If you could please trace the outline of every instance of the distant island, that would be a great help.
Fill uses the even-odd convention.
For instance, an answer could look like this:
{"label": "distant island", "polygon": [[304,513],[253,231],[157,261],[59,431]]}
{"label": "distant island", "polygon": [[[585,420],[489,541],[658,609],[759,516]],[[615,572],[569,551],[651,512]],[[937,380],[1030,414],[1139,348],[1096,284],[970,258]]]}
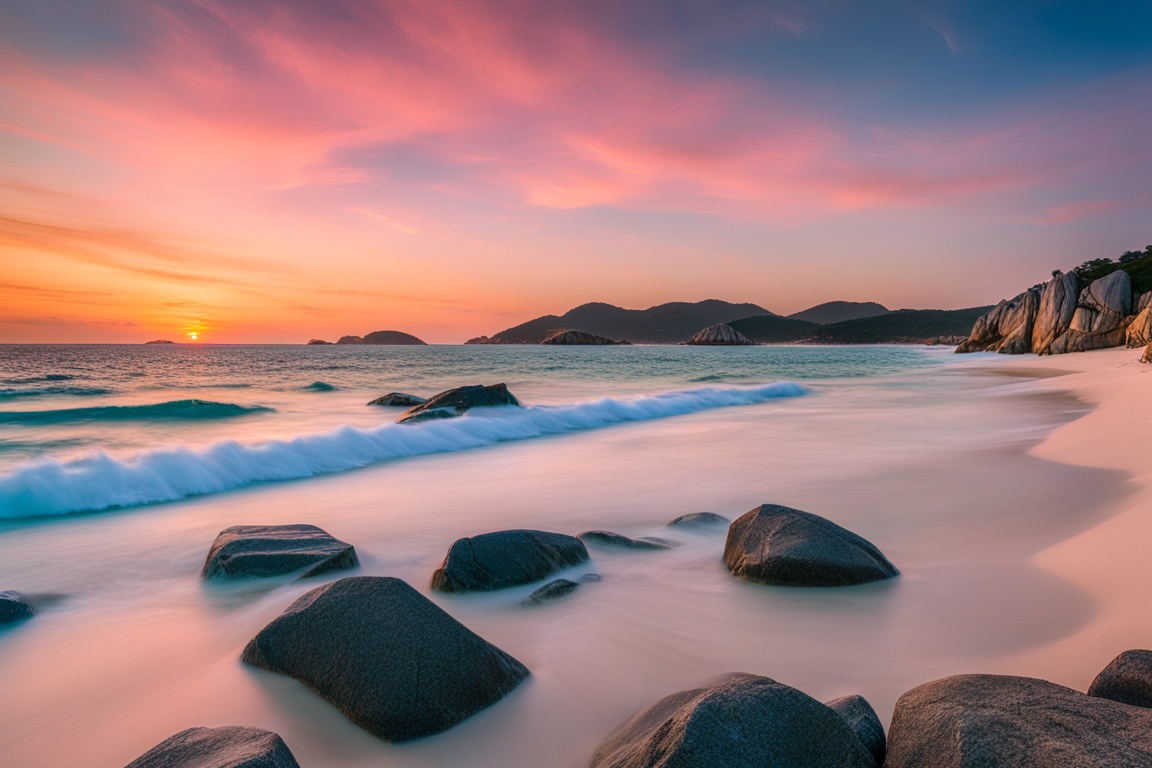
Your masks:
{"label": "distant island", "polygon": [[145,342],[146,345],[173,344],[176,343],[170,340],[165,340],[161,339],[159,340],[154,340]]}
{"label": "distant island", "polygon": [[[351,335],[343,336],[336,341],[335,345],[426,345],[426,342],[413,335],[393,330],[382,330],[369,333],[362,337]],[[332,345],[333,342],[317,339],[308,340],[307,345]]]}

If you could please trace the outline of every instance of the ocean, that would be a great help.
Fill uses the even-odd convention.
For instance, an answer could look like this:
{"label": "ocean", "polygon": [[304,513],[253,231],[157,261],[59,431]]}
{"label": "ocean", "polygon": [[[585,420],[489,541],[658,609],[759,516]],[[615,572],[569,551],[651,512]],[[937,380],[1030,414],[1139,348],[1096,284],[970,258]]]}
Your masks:
{"label": "ocean", "polygon": [[[662,696],[732,670],[768,675],[823,700],[862,693],[886,721],[898,694],[922,682],[953,673],[1010,671],[1013,659],[1068,635],[1092,620],[1092,600],[1029,563],[1036,552],[1093,524],[1103,502],[1126,492],[1115,473],[1048,463],[1027,453],[1045,434],[1087,410],[1071,397],[1039,393],[1002,358],[921,347],[635,347],[423,346],[0,346],[0,587],[37,595],[45,607],[33,620],[0,631],[0,765],[20,766],[122,765],[176,731],[199,725],[255,725],[279,732],[303,766],[453,766],[521,768],[586,766],[597,744],[633,712]],[[245,643],[299,595],[325,581],[259,580],[205,584],[198,573],[215,534],[233,524],[313,523],[357,547],[364,574],[402,577],[475,632],[521,660],[533,674],[507,698],[443,734],[403,745],[381,743],[294,680],[248,668],[238,660]],[[766,587],[738,581],[723,566],[724,529],[674,530],[665,523],[684,513],[710,511],[732,519],[761,503],[779,503],[822,515],[874,541],[903,573],[889,582],[829,590]],[[455,538],[508,528],[533,528],[575,534],[592,528],[675,540],[670,551],[592,550],[592,561],[571,571],[604,577],[557,602],[528,609],[518,603],[538,584],[475,596],[431,593],[430,576]],[[480,410],[454,420],[395,426],[400,409],[365,405],[391,390],[427,396],[452,386],[505,382],[525,407]]]}

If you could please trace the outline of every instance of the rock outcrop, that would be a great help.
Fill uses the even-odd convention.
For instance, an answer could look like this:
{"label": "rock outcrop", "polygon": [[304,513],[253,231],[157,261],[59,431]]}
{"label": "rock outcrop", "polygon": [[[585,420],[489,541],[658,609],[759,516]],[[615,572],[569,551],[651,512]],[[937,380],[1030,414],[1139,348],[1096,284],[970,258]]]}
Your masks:
{"label": "rock outcrop", "polygon": [[746,345],[754,345],[755,343],[726,323],[720,323],[701,330],[684,343],[690,345],[729,346]]}
{"label": "rock outcrop", "polygon": [[1145,346],[1152,342],[1152,307],[1145,307],[1137,314],[1132,322],[1127,326],[1125,342],[1128,348],[1137,348]]}
{"label": "rock outcrop", "polygon": [[1042,288],[1036,317],[1033,323],[1031,343],[1031,351],[1041,355],[1048,354],[1052,343],[1069,329],[1076,310],[1079,293],[1079,279],[1073,271],[1053,278]]}
{"label": "rock outcrop", "polygon": [[126,768],[299,768],[299,764],[278,734],[255,727],[228,726],[214,728],[198,727],[187,729],[168,738],[129,764]]}
{"label": "rock outcrop", "polygon": [[1152,708],[1152,651],[1139,649],[1125,651],[1115,658],[1094,680],[1087,691],[1088,695],[1139,707]]}
{"label": "rock outcrop", "polygon": [[2,591],[0,595],[0,626],[33,617],[37,611],[25,594],[14,591]]}
{"label": "rock outcrop", "polygon": [[897,702],[888,735],[888,753],[884,768],[994,768],[1006,765],[1015,768],[1052,768],[1056,766],[1082,766],[1094,768],[1124,768],[1152,765],[1152,711],[1090,696],[1040,679],[996,675],[962,675],[929,682],[904,694]]}
{"label": "rock outcrop", "polygon": [[559,329],[549,333],[540,343],[547,345],[630,345],[628,341],[617,341],[601,336],[577,330]]}
{"label": "rock outcrop", "polygon": [[663,698],[625,723],[599,747],[592,758],[592,768],[724,768],[731,766],[756,766],[760,768],[814,768],[821,765],[842,768],[876,768],[875,760],[845,720],[827,706],[797,690],[766,677],[735,672],[709,681],[699,688],[682,691]]}
{"label": "rock outcrop", "polygon": [[1119,327],[1132,312],[1132,294],[1131,281],[1127,273],[1120,269],[1091,283],[1081,292],[1071,324],[1070,329],[1086,333],[1110,331]]}
{"label": "rock outcrop", "polygon": [[871,542],[822,517],[779,505],[765,504],[750,511],[732,523],[729,529],[724,555],[729,570],[739,578],[760,583],[785,586],[847,586],[895,577],[899,572]]}
{"label": "rock outcrop", "polygon": [[1002,301],[988,313],[977,320],[968,339],[957,348],[956,352],[992,351],[1010,354],[1018,354],[1030,351],[1034,320],[1040,305],[1040,290],[1030,289],[1009,300]]}
{"label": "rock outcrop", "polygon": [[426,402],[426,398],[404,393],[393,392],[374,399],[366,404],[370,406],[389,406],[410,407],[420,405]]}
{"label": "rock outcrop", "polygon": [[1151,306],[1152,306],[1152,290],[1139,296],[1135,303],[1134,312],[1138,313]]}
{"label": "rock outcrop", "polygon": [[396,423],[411,423],[435,419],[456,417],[475,407],[520,406],[519,401],[509,391],[504,383],[492,385],[474,385],[456,388],[438,394],[402,414]]}
{"label": "rock outcrop", "polygon": [[727,525],[731,522],[729,519],[720,515],[709,512],[699,512],[697,513],[691,513],[679,516],[668,522],[667,526],[680,526],[689,527],[704,526]]}
{"label": "rock outcrop", "polygon": [[533,592],[526,598],[520,601],[522,605],[535,605],[555,600],[568,595],[580,587],[580,583],[561,578],[551,581]]}
{"label": "rock outcrop", "polygon": [[591,530],[580,533],[576,536],[587,545],[596,545],[604,547],[658,550],[671,549],[671,543],[666,540],[655,537],[644,537],[635,539],[612,532],[600,530]]}
{"label": "rock outcrop", "polygon": [[287,574],[304,569],[301,577],[306,578],[337,570],[357,567],[359,562],[353,546],[337,539],[316,526],[303,524],[268,526],[233,526],[222,531],[212,544],[202,570],[203,578],[251,576],[263,577]]}
{"label": "rock outcrop", "polygon": [[431,588],[445,592],[488,591],[537,581],[561,569],[587,561],[589,557],[586,547],[579,539],[563,534],[533,530],[511,530],[489,533],[457,540],[450,549],[442,565],[433,573]]}
{"label": "rock outcrop", "polygon": [[824,703],[845,720],[875,760],[877,765],[883,765],[886,753],[886,738],[882,723],[873,708],[864,697],[857,695],[849,695]]}
{"label": "rock outcrop", "polygon": [[515,688],[530,672],[513,657],[473,633],[403,581],[387,577],[350,577],[325,585],[303,595],[252,639],[243,652],[242,660],[253,666],[293,677],[324,698],[362,728],[386,741],[405,741],[439,733],[491,705]]}
{"label": "rock outcrop", "polygon": [[319,339],[310,339],[305,345],[333,345],[333,343],[325,340]]}

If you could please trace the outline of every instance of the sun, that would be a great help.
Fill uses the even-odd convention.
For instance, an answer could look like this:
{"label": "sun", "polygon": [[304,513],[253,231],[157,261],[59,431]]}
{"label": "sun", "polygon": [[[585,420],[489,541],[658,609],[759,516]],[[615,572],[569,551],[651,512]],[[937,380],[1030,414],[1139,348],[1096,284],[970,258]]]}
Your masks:
{"label": "sun", "polygon": [[198,333],[194,331],[189,333],[188,335],[192,341],[196,341],[198,338]]}

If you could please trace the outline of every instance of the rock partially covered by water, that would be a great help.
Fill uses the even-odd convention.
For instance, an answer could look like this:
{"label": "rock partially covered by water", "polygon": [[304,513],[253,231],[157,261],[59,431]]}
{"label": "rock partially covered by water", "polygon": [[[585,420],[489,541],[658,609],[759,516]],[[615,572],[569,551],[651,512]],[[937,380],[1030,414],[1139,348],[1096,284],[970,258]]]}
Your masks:
{"label": "rock partially covered by water", "polygon": [[35,615],[36,610],[25,594],[15,591],[1,591],[0,596],[0,626],[30,618]]}
{"label": "rock partially covered by water", "polygon": [[879,765],[883,764],[886,752],[886,738],[882,723],[873,708],[864,697],[857,695],[849,695],[827,702],[826,705],[844,719]]}
{"label": "rock partially covered by water", "polygon": [[433,589],[446,592],[485,591],[525,584],[541,579],[558,570],[587,561],[589,557],[586,547],[579,539],[563,534],[534,530],[511,530],[484,534],[457,540],[450,549],[442,565],[433,574],[431,585]]}
{"label": "rock partially covered by water", "polygon": [[847,586],[895,577],[899,572],[872,543],[822,517],[780,505],[766,504],[750,511],[731,524],[725,548],[725,561],[732,573],[742,579],[767,584],[789,586]]}
{"label": "rock partially covered by water", "polygon": [[299,764],[278,734],[258,728],[239,726],[227,726],[214,728],[194,727],[173,735],[129,764],[126,768],[299,768]]}
{"label": "rock partially covered by water", "polygon": [[630,345],[628,341],[617,341],[601,336],[577,330],[559,329],[549,333],[540,343],[547,345]]}
{"label": "rock partially covered by water", "polygon": [[521,605],[534,605],[555,600],[568,595],[580,587],[580,583],[561,578],[549,582],[533,592],[526,598],[521,601]]}
{"label": "rock partially covered by water", "polygon": [[721,346],[754,345],[755,343],[726,323],[720,323],[701,330],[685,343],[689,345],[716,345]]}
{"label": "rock partially covered by water", "polygon": [[398,423],[410,423],[433,419],[456,417],[475,407],[521,406],[519,402],[508,390],[505,383],[491,385],[473,385],[447,390],[436,395],[406,412],[398,419]]}
{"label": "rock partially covered by water", "polygon": [[709,512],[700,512],[696,513],[691,513],[679,516],[670,521],[667,526],[683,526],[687,527],[706,526],[727,525],[731,522],[729,519],[720,515]]}
{"label": "rock partially covered by water", "polygon": [[1059,685],[1032,678],[991,675],[962,675],[937,680],[912,689],[898,699],[889,731],[886,768],[1053,768],[1057,766],[1103,768],[1128,768],[1152,765],[1152,711],[1090,696]]}
{"label": "rock partially covered by water", "polygon": [[366,404],[370,406],[395,406],[410,407],[420,405],[426,402],[425,398],[405,393],[393,392],[374,399]]}
{"label": "rock partially covered by water", "polygon": [[250,576],[264,577],[287,574],[306,568],[301,577],[311,577],[332,571],[357,567],[359,563],[353,546],[337,539],[316,526],[303,524],[267,526],[233,526],[222,531],[213,542],[202,570],[203,578]]}
{"label": "rock partially covered by water", "polygon": [[1138,649],[1125,651],[1115,658],[1094,680],[1088,690],[1087,695],[1111,700],[1139,707],[1152,708],[1152,651]]}
{"label": "rock partially covered by water", "polygon": [[590,530],[577,535],[577,537],[586,544],[607,547],[642,549],[671,549],[671,543],[666,540],[655,537],[649,537],[634,539],[614,532],[599,530]]}
{"label": "rock partially covered by water", "polygon": [[1152,343],[1152,307],[1144,307],[1127,327],[1126,332],[1126,347],[1131,348],[1140,348]]}
{"label": "rock partially covered by water", "polygon": [[766,677],[734,672],[706,682],[702,687],[669,695],[634,716],[600,746],[593,757],[592,768],[731,768],[739,765],[760,768],[815,768],[826,765],[841,768],[875,768],[876,762],[844,719],[831,709],[803,693]]}
{"label": "rock partially covered by water", "polygon": [[386,577],[350,577],[322,586],[303,595],[248,643],[241,660],[257,667],[293,677],[324,698],[362,728],[386,741],[405,741],[439,733],[491,705],[512,690],[530,673],[519,661],[466,628],[402,580]]}

